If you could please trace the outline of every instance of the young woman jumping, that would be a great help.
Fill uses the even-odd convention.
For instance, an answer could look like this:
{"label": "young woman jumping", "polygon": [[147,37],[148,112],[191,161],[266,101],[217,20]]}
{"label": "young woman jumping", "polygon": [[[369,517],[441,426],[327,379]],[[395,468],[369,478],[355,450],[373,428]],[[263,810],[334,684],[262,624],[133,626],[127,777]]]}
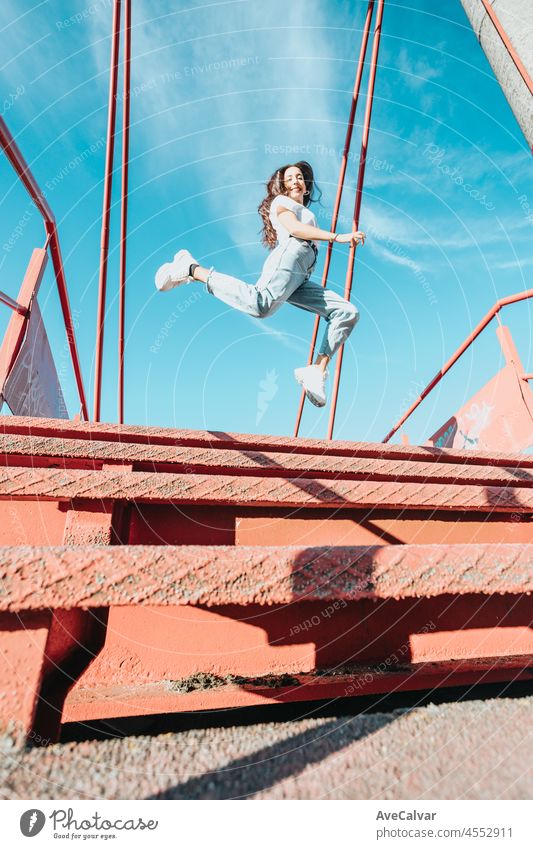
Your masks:
{"label": "young woman jumping", "polygon": [[262,243],[272,251],[265,261],[259,281],[254,285],[198,264],[187,249],[182,249],[175,254],[174,260],[161,266],[156,272],[155,283],[158,290],[165,291],[193,280],[204,283],[209,292],[228,305],[257,318],[265,318],[271,315],[286,301],[300,308],[322,316],[327,324],[315,364],[294,369],[295,377],[312,403],[320,408],[326,404],[325,382],[328,376],[327,366],[339,347],[345,342],[358,320],[360,314],[354,305],[330,290],[310,281],[310,276],[316,264],[319,241],[354,242],[364,244],[365,234],[360,231],[338,234],[318,228],[315,217],[308,207],[311,202],[316,201],[313,170],[309,163],[302,161],[295,164],[282,166],[272,175],[267,184],[267,194],[258,209],[263,222]]}

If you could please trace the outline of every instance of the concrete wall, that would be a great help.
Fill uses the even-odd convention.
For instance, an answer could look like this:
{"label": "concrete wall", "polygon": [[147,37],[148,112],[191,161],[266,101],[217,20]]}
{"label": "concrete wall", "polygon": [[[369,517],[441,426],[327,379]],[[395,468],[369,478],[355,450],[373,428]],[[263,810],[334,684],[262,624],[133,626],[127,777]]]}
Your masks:
{"label": "concrete wall", "polygon": [[[533,150],[533,97],[521,76],[487,13],[481,0],[460,0],[507,99],[530,146]],[[516,52],[520,58],[530,77],[533,78],[533,0],[494,0],[491,4]]]}

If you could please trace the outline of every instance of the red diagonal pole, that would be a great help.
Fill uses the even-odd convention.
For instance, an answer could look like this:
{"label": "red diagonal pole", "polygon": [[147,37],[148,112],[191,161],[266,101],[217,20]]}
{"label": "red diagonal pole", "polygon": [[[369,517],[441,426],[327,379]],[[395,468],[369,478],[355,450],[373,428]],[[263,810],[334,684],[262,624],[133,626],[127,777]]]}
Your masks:
{"label": "red diagonal pole", "polygon": [[[337,188],[337,192],[330,227],[331,233],[336,229],[342,196],[347,165],[353,131],[353,127],[360,89],[373,11],[375,0],[369,0],[357,67],[351,106],[340,169]],[[328,242],[322,278],[322,288],[327,286],[333,243]],[[320,316],[316,315],[309,355],[308,364],[312,364],[319,328]],[[302,390],[294,433],[294,437],[298,436],[305,400],[305,392]]]}
{"label": "red diagonal pole", "polygon": [[32,173],[22,153],[10,132],[4,120],[0,115],[0,145],[32,200],[41,214],[44,222],[47,238],[45,247],[49,246],[55,274],[58,291],[75,378],[81,404],[81,412],[86,421],[89,418],[81,368],[77,346],[64,270],[56,221],[53,212]]}
{"label": "red diagonal pole", "polygon": [[116,114],[116,102],[118,70],[120,26],[121,0],[115,0],[113,11],[111,56],[109,93],[107,138],[103,204],[101,238],[101,251],[99,281],[96,336],[95,355],[95,374],[93,416],[94,421],[99,421],[100,416],[102,371],[107,270],[109,243],[109,230],[112,184]]}
{"label": "red diagonal pole", "polygon": [[[533,288],[498,300],[455,352],[443,366],[418,397],[400,419],[388,433],[383,440],[384,443],[388,442],[417,408],[419,405],[470,346],[494,317],[498,315],[502,307],[532,298],[533,298]],[[524,375],[524,379],[529,378],[529,376]]]}
{"label": "red diagonal pole", "polygon": [[25,307],[13,299],[6,293],[0,290],[0,302],[4,304],[16,312],[23,316],[27,315],[29,311],[27,307]]}
{"label": "red diagonal pole", "polygon": [[[355,201],[353,221],[353,229],[358,231],[366,164],[367,149],[370,129],[377,64],[381,34],[384,5],[385,0],[379,0],[378,4],[372,48],[371,64],[368,82],[366,106],[364,120],[360,158],[358,178]],[[327,439],[332,440],[335,418],[342,364],[342,360],[344,345],[338,351],[335,371]],[[355,254],[355,243],[352,242],[350,246],[344,294],[345,299],[350,300],[353,277],[353,273]]]}
{"label": "red diagonal pole", "polygon": [[119,322],[118,345],[118,421],[121,425],[124,421],[124,349],[125,305],[126,261],[128,185],[129,149],[131,55],[131,0],[125,0],[124,33],[124,65],[123,98],[122,181],[120,248],[119,288]]}

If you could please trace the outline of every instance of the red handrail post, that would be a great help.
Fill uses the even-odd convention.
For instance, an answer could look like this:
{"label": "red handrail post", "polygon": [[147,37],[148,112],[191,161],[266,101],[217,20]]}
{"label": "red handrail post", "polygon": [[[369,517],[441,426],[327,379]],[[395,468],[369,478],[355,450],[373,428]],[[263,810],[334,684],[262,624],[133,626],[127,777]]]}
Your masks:
{"label": "red handrail post", "polygon": [[108,255],[109,247],[109,231],[112,185],[116,115],[116,103],[118,72],[120,27],[121,0],[115,0],[113,10],[112,36],[109,91],[107,137],[104,188],[101,235],[101,249],[98,296],[95,354],[95,373],[93,415],[94,421],[100,421],[101,394],[105,309]]}
{"label": "red handrail post", "polygon": [[[358,230],[366,164],[366,160],[371,120],[377,63],[379,52],[384,6],[385,0],[379,0],[377,11],[372,48],[371,63],[367,91],[367,99],[364,120],[360,159],[353,220],[353,229]],[[342,365],[342,359],[344,346],[340,347],[337,356],[327,437],[331,441],[333,434]],[[355,246],[353,242],[350,247],[344,297],[348,300],[350,299],[352,285],[355,254]]]}
{"label": "red handrail post", "polygon": [[73,325],[67,288],[56,222],[52,211],[30,169],[23,155],[10,132],[4,119],[0,116],[0,143],[7,157],[33,202],[39,211],[43,219],[47,236],[47,245],[50,249],[65,327],[76,383],[81,404],[81,411],[85,421],[89,419],[82,374]]}
{"label": "red handrail post", "polygon": [[[338,219],[352,137],[354,120],[358,101],[371,23],[375,0],[369,0],[363,32],[355,79],[350,112],[339,174],[336,197],[332,215],[330,231],[335,231]],[[327,249],[321,284],[324,289],[327,284],[332,253],[333,243],[328,242]],[[318,314],[315,319],[313,332],[308,360],[308,364],[312,364],[317,339],[320,319]],[[302,390],[294,433],[294,437],[298,436],[305,400],[305,392]]]}
{"label": "red handrail post", "polygon": [[125,307],[126,264],[127,254],[127,215],[128,193],[129,141],[130,117],[131,48],[131,0],[125,0],[124,35],[124,70],[123,93],[122,185],[121,208],[120,254],[119,285],[119,322],[118,345],[118,422],[123,425],[124,419],[124,351]]}
{"label": "red handrail post", "polygon": [[491,321],[499,312],[504,306],[525,300],[533,297],[533,288],[498,300],[459,347],[425,388],[407,411],[389,432],[383,440],[384,443],[388,442],[430,392],[451,368]]}

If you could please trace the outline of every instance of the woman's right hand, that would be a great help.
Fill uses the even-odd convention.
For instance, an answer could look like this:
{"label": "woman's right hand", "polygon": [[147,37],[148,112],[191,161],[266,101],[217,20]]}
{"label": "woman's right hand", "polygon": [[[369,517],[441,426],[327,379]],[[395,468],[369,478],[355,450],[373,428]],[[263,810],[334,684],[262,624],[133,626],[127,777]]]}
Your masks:
{"label": "woman's right hand", "polygon": [[364,245],[366,234],[361,231],[355,231],[345,234],[337,234],[335,240],[338,243],[345,244],[349,243],[353,241],[357,244],[359,243]]}

